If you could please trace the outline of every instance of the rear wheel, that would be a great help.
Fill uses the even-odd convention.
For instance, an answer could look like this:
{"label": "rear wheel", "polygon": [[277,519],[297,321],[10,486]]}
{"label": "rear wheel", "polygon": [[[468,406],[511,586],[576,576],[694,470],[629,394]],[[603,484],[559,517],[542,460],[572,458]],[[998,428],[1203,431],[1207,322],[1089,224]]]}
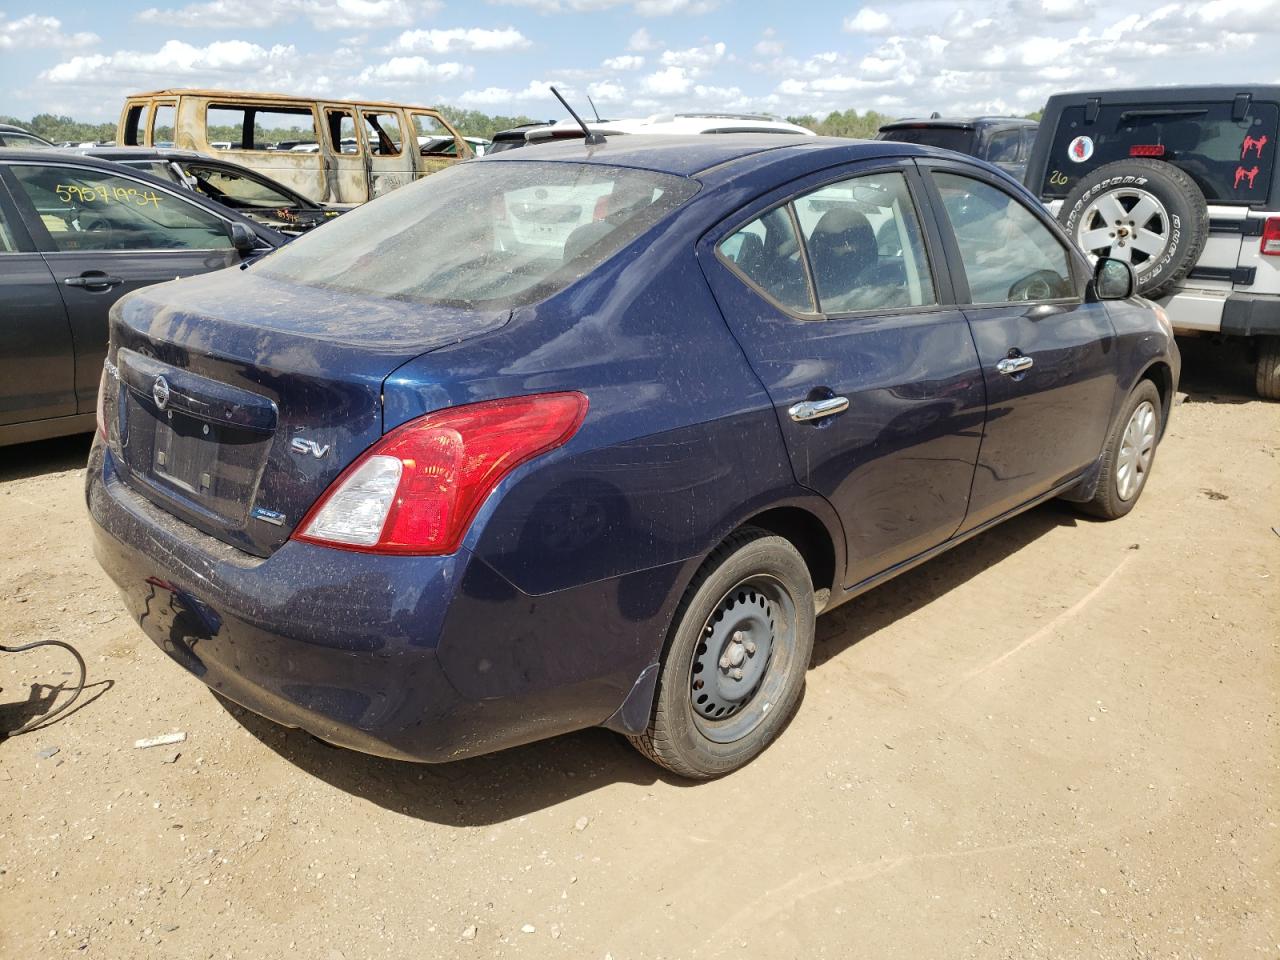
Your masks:
{"label": "rear wheel", "polygon": [[1280,336],[1260,336],[1258,340],[1258,357],[1255,376],[1256,391],[1261,398],[1272,400],[1280,400]]}
{"label": "rear wheel", "polygon": [[1118,519],[1132,510],[1144,488],[1152,465],[1161,429],[1161,401],[1159,391],[1151,381],[1145,379],[1132,392],[1122,414],[1113,427],[1104,452],[1101,475],[1093,499],[1079,506],[1086,512],[1104,519]]}
{"label": "rear wheel", "polygon": [[690,587],[680,608],[662,665],[653,713],[647,730],[630,741],[651,760],[682,776],[704,780],[736,770],[757,756],[779,734],[798,706],[812,649],[815,623],[813,588],[805,561],[788,540],[748,527],[734,534],[713,553]]}

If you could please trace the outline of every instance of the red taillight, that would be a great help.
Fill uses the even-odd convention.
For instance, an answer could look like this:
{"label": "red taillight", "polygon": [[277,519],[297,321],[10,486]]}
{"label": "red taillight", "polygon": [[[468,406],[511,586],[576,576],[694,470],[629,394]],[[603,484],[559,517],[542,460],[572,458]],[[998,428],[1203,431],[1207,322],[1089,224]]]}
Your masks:
{"label": "red taillight", "polygon": [[580,426],[589,406],[585,394],[569,392],[499,399],[437,411],[397,428],[371,447],[339,477],[298,526],[295,539],[365,552],[403,554],[448,554],[457,550],[482,503],[505,476],[522,464],[567,442]]}
{"label": "red taillight", "polygon": [[1142,145],[1132,145],[1129,150],[1129,157],[1163,157],[1166,152],[1166,146],[1157,144],[1146,144]]}
{"label": "red taillight", "polygon": [[1271,217],[1266,220],[1261,238],[1260,249],[1261,254],[1267,256],[1280,256],[1280,217]]}

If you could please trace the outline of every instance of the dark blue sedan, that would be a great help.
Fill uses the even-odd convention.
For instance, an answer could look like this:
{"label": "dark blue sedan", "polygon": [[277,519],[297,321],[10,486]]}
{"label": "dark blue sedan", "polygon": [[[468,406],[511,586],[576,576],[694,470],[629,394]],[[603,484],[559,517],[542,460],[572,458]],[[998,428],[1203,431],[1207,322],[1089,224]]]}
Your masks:
{"label": "dark blue sedan", "polygon": [[573,143],[468,162],[364,206],[248,267],[143,289],[116,306],[87,489],[99,558],[145,631],[179,664],[247,708],[342,746],[403,760],[448,761],[599,724],[623,733],[655,761],[687,777],[712,777],[744,765],[777,736],[799,703],[818,615],[1010,516],[1057,496],[1107,519],[1127,514],[1140,496],[1175,393],[1179,357],[1160,309],[1133,297],[1132,269],[1113,259],[1090,264],[1028,192],[987,164],[906,144],[768,136],[619,139],[597,147]]}

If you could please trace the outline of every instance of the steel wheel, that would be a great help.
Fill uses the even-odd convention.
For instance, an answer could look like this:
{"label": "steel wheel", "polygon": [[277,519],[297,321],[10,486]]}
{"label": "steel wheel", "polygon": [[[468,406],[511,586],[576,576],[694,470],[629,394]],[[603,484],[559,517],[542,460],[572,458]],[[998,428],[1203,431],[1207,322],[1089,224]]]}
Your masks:
{"label": "steel wheel", "polygon": [[723,595],[703,626],[700,643],[695,647],[691,666],[689,696],[695,724],[702,734],[716,743],[732,743],[748,735],[763,721],[786,681],[787,665],[794,654],[796,642],[795,602],[786,588],[776,578],[763,576],[749,577]]}
{"label": "steel wheel", "polygon": [[1154,194],[1136,187],[1126,187],[1103,193],[1088,206],[1080,219],[1076,234],[1078,245],[1094,260],[1104,255],[1130,262],[1136,269],[1159,259],[1169,247],[1172,232],[1169,215],[1164,205]]}
{"label": "steel wheel", "polygon": [[1144,401],[1135,408],[1125,428],[1116,462],[1115,474],[1117,494],[1122,501],[1129,501],[1139,492],[1145,481],[1155,449],[1157,433],[1157,416],[1154,406],[1148,401]]}

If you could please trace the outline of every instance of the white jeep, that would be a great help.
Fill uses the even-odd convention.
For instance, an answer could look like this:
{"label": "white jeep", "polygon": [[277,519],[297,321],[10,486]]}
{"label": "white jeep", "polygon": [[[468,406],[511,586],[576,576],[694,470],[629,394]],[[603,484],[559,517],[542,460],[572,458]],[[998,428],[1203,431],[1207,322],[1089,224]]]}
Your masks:
{"label": "white jeep", "polygon": [[1164,305],[1176,333],[1249,338],[1257,358],[1256,386],[1259,396],[1280,401],[1280,143],[1280,85],[1226,85],[1081,92],[1055,95],[1046,104],[1025,179],[1090,257],[1111,256],[1129,261],[1135,269],[1139,293]]}

